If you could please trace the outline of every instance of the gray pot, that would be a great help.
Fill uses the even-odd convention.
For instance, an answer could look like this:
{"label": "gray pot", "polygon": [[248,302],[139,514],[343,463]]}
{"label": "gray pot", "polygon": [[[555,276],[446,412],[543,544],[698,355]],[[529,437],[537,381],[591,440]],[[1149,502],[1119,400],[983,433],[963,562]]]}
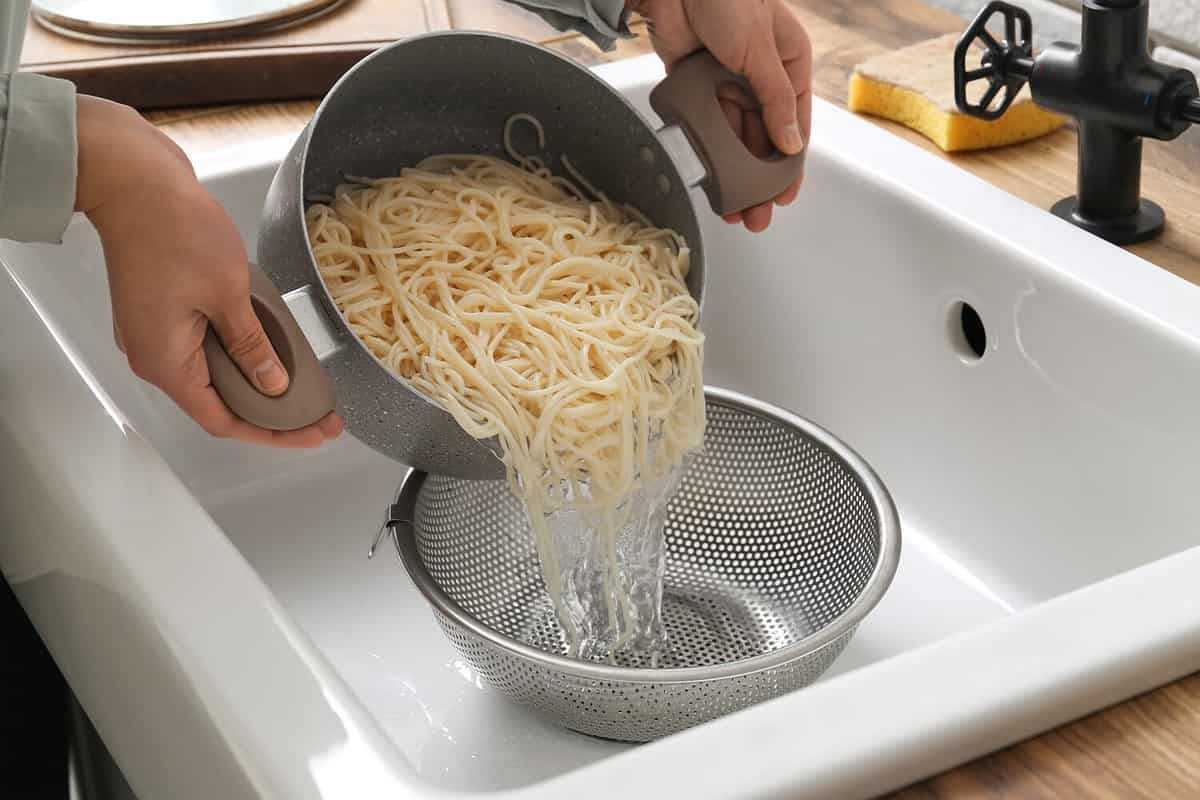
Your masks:
{"label": "gray pot", "polygon": [[[251,282],[255,307],[293,380],[287,393],[272,399],[257,392],[228,357],[210,328],[205,345],[214,387],[237,416],[269,430],[291,430],[313,423],[337,406],[352,434],[383,454],[425,472],[478,480],[502,477],[496,441],[475,441],[439,406],[424,399],[365,348],[342,319],[320,277],[308,243],[304,217],[307,196],[330,195],[345,175],[390,176],[432,155],[463,152],[503,156],[503,124],[513,113],[533,113],[545,127],[548,162],[556,165],[560,153],[611,198],[637,207],[657,224],[680,232],[693,250],[688,289],[701,301],[706,267],[700,229],[688,189],[702,184],[716,213],[739,210],[775,197],[803,173],[803,156],[761,160],[748,152],[725,121],[714,92],[717,84],[732,79],[706,51],[687,58],[654,90],[650,102],[668,126],[658,131],[617,92],[584,67],[541,47],[501,35],[450,31],[417,37],[383,48],[357,64],[331,90],[279,168],[267,197],[259,234],[258,271]],[[700,175],[683,175],[668,150],[685,151],[691,146],[704,168]],[[536,149],[518,138],[519,150]]]}

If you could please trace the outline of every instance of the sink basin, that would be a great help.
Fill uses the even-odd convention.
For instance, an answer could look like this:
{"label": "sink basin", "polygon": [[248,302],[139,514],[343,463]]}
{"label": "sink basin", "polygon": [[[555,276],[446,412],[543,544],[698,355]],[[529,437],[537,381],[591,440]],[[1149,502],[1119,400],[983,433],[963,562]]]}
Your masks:
{"label": "sink basin", "polygon": [[[209,439],[154,389],[133,380],[112,341],[105,277],[96,236],[77,220],[61,246],[0,244],[0,453],[0,564],[133,788],[142,798],[393,798],[416,797],[606,798],[664,793],[687,798],[867,796],[897,787],[1200,668],[1200,535],[1193,502],[1200,449],[1200,289],[1097,239],[830,105],[818,102],[806,190],[760,237],[708,217],[707,380],[806,415],[850,444],[874,466],[894,495],[905,531],[902,559],[892,588],[830,671],[813,686],[649,745],[632,747],[559,730],[484,686],[449,646],[394,556],[366,560],[366,551],[404,469],[347,437],[316,452],[277,452]],[[269,140],[201,160],[197,170],[238,221],[251,253],[265,189],[289,142]],[[643,109],[662,68],[652,56],[598,70]]]}

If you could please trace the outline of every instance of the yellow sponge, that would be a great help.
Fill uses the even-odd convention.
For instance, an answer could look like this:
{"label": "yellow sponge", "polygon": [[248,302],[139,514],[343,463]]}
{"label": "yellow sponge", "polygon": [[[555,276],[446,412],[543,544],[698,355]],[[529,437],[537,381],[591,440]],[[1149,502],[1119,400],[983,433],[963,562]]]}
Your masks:
{"label": "yellow sponge", "polygon": [[957,110],[954,100],[953,73],[953,54],[959,35],[952,34],[878,56],[858,66],[851,78],[848,105],[851,111],[887,118],[919,132],[947,152],[991,148],[1030,140],[1053,132],[1066,122],[1061,116],[1044,110],[1032,102],[1026,86],[1004,116],[997,121],[987,121],[964,115]]}

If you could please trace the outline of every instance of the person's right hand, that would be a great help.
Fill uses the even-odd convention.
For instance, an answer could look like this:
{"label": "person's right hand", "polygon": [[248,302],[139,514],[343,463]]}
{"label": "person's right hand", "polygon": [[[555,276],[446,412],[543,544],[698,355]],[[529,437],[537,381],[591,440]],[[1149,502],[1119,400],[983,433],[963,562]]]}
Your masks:
{"label": "person's right hand", "polygon": [[[762,158],[770,155],[772,142],[779,153],[798,154],[805,147],[811,132],[812,48],[805,28],[783,0],[626,0],[626,10],[636,11],[649,21],[652,44],[669,71],[692,52],[705,48],[732,73],[745,77],[762,105],[755,103],[733,83],[721,87],[717,94],[731,126],[751,151]],[[725,217],[729,223],[742,222],[750,231],[759,232],[767,228],[772,218],[772,203],[768,202]],[[800,188],[799,180],[773,200],[775,205],[787,205],[795,199]]]}
{"label": "person's right hand", "polygon": [[163,391],[205,430],[214,436],[282,447],[314,447],[342,432],[342,420],[333,412],[317,423],[297,431],[277,432],[259,428],[233,415],[211,385],[203,343],[209,321],[246,378],[267,396],[285,392],[289,378],[250,305],[248,261],[238,230],[223,208],[199,183],[185,154],[171,140],[128,107],[91,97],[78,97],[78,171],[76,209],[85,213],[101,237],[109,280],[115,336],[134,373]]}

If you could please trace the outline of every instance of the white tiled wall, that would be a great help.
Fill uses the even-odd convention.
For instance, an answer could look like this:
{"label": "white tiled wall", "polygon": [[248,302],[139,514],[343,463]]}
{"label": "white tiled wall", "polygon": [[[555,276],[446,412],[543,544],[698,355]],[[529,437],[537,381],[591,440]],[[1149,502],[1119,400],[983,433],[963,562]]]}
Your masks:
{"label": "white tiled wall", "polygon": [[1190,49],[1200,51],[1200,0],[1152,0],[1150,7],[1152,28],[1163,33],[1169,33]]}
{"label": "white tiled wall", "polygon": [[[1079,38],[1080,23],[1078,13],[1066,7],[1061,6],[1051,0],[1008,0],[1014,4],[1026,9],[1032,15],[1035,40],[1035,45],[1040,48],[1054,41],[1068,41],[1077,42]],[[987,4],[987,0],[930,0],[932,4],[946,8],[957,13],[965,18],[972,18]],[[1195,0],[1199,5],[1200,0]]]}
{"label": "white tiled wall", "polygon": [[[1151,26],[1157,43],[1170,48],[1178,55],[1200,57],[1200,0],[1150,0]],[[1008,0],[1027,9],[1033,15],[1036,44],[1040,47],[1054,41],[1078,41],[1080,24],[1078,14],[1081,0]],[[933,4],[947,8],[965,17],[972,17],[986,4],[987,0],[930,0]],[[1190,64],[1194,69],[1197,61]]]}

